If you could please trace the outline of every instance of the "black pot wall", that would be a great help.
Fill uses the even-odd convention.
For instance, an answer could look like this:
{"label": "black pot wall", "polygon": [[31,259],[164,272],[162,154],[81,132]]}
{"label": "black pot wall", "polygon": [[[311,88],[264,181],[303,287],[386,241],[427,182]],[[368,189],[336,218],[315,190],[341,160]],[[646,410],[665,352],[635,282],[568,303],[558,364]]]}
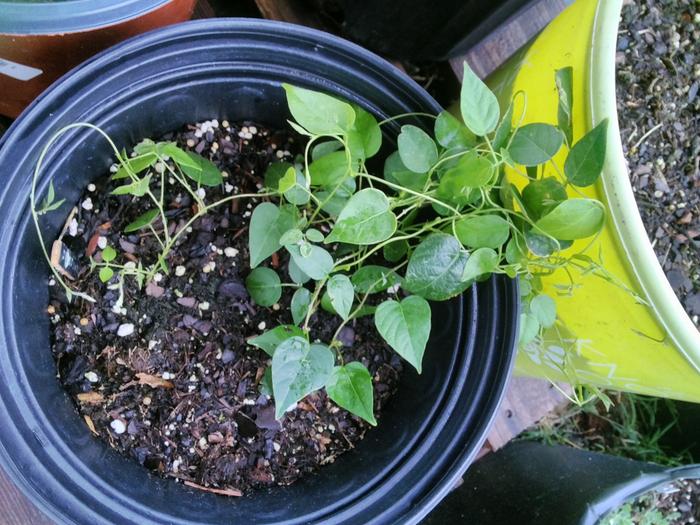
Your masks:
{"label": "black pot wall", "polygon": [[[0,231],[0,455],[5,469],[42,509],[58,521],[67,523],[278,524],[325,523],[331,524],[416,523],[446,494],[467,466],[483,440],[502,395],[512,362],[517,331],[518,286],[508,279],[492,279],[453,301],[433,305],[433,330],[422,375],[405,372],[399,392],[379,424],[355,450],[293,486],[269,489],[234,500],[207,494],[152,476],[136,463],[116,454],[90,433],[56,379],[56,370],[49,348],[49,326],[46,313],[48,270],[31,224],[28,199],[32,171],[41,148],[58,128],[77,121],[90,121],[107,131],[121,147],[207,118],[251,119],[282,126],[287,115],[281,81],[322,90],[353,100],[381,118],[409,111],[439,112],[439,105],[402,73],[374,55],[335,37],[296,26],[252,20],[222,19],[191,22],[140,36],[105,52],[62,79],[29,108],[6,134],[0,152]],[[43,193],[51,176],[60,195],[75,203],[86,184],[109,168],[109,147],[94,131],[74,130],[64,135],[49,152],[39,185]],[[54,219],[46,238],[54,236],[68,213],[68,205]]]}
{"label": "black pot wall", "polygon": [[334,5],[342,14],[343,21],[342,30],[349,38],[381,54],[404,60],[440,60],[466,51],[515,14],[533,0],[403,0],[399,2],[368,0],[312,0],[330,10]]}
{"label": "black pot wall", "polygon": [[659,465],[561,446],[549,446],[534,442],[515,442],[494,453],[489,454],[474,464],[465,475],[464,483],[446,498],[436,511],[423,521],[420,525],[443,525],[461,522],[478,525],[596,525],[603,516],[643,494],[678,479],[700,479],[700,464],[668,469]]}

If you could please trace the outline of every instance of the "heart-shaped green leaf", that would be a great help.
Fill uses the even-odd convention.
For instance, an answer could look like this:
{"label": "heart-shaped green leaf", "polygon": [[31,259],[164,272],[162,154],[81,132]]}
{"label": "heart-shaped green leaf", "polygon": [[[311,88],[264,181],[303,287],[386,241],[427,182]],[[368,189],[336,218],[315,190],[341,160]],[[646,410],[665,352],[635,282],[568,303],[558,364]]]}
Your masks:
{"label": "heart-shaped green leaf", "polygon": [[563,136],[560,130],[554,126],[542,123],[535,123],[526,125],[516,130],[512,139],[508,150],[511,158],[515,163],[527,166],[536,166],[544,163],[551,159],[559,150],[563,142]]}
{"label": "heart-shaped green leaf", "polygon": [[537,220],[551,211],[560,203],[567,199],[566,189],[555,177],[546,177],[541,179],[532,181],[523,189],[522,196],[522,201],[531,219]]}
{"label": "heart-shaped green leaf", "polygon": [[423,130],[413,125],[403,125],[398,138],[398,149],[400,157],[404,165],[410,170],[416,173],[426,173],[438,161],[438,153],[436,144],[430,136]]}
{"label": "heart-shaped green leaf", "polygon": [[276,349],[282,342],[294,336],[304,337],[304,333],[302,329],[297,326],[291,325],[280,325],[260,335],[248,339],[246,343],[261,349],[269,355],[273,356]]}
{"label": "heart-shaped green leaf", "polygon": [[346,177],[352,175],[352,170],[345,151],[337,151],[321,157],[311,163],[308,168],[311,179],[311,184],[315,186],[334,186],[340,183]]}
{"label": "heart-shaped green leaf", "polygon": [[401,282],[401,277],[392,269],[376,265],[366,265],[358,269],[351,278],[351,282],[358,293],[376,293],[381,292],[396,284]]}
{"label": "heart-shaped green leaf", "polygon": [[472,248],[497,248],[501,246],[508,240],[510,233],[510,227],[508,221],[497,215],[479,215],[475,216],[466,216],[456,222],[455,227],[457,237],[463,245]]}
{"label": "heart-shaped green leaf", "polygon": [[296,336],[283,341],[275,350],[272,360],[272,381],[274,397],[276,406],[275,411],[276,416],[279,420],[285,412],[293,408],[297,402],[310,393],[323,387],[332,373],[335,358],[332,351],[326,346],[321,344],[310,345],[306,339]]}
{"label": "heart-shaped green leaf", "polygon": [[422,368],[422,359],[431,329],[431,311],[429,303],[420,296],[409,296],[399,302],[392,300],[385,301],[379,305],[375,313],[375,325],[379,333],[392,348],[407,361],[421,374]]}
{"label": "heart-shaped green leaf", "polygon": [[311,294],[309,290],[303,287],[296,290],[292,297],[290,306],[293,322],[297,325],[304,321],[311,303]]}
{"label": "heart-shaped green leaf", "polygon": [[466,263],[462,277],[463,281],[471,282],[483,276],[490,274],[498,266],[499,258],[497,253],[492,248],[479,248],[471,253]]}
{"label": "heart-shaped green leaf", "polygon": [[498,123],[500,115],[500,111],[497,98],[472,70],[465,61],[463,64],[464,68],[460,99],[460,107],[463,119],[467,127],[477,136],[484,136],[492,132],[496,127]]}
{"label": "heart-shaped green leaf", "polygon": [[538,320],[539,324],[546,328],[553,326],[556,320],[556,303],[551,297],[545,294],[539,294],[530,301],[530,313]]}
{"label": "heart-shaped green leaf", "polygon": [[377,425],[373,409],[374,404],[372,378],[366,367],[359,362],[354,361],[334,368],[326,384],[326,391],[328,395],[336,404],[368,422],[373,426]]}
{"label": "heart-shaped green leaf", "polygon": [[389,201],[385,194],[375,188],[367,188],[353,195],[341,212],[331,232],[326,239],[324,243],[342,242],[350,244],[363,245],[375,244],[390,238],[395,231],[397,226],[396,215],[391,211]]}
{"label": "heart-shaped green leaf", "polygon": [[253,211],[250,221],[248,242],[251,268],[255,268],[268,257],[281,248],[280,240],[282,235],[294,227],[296,220],[296,212],[294,208],[288,205],[278,207],[268,202],[264,202],[257,205]]}
{"label": "heart-shaped green leaf", "polygon": [[468,256],[457,239],[451,235],[440,233],[433,233],[420,243],[411,256],[403,283],[403,288],[411,292],[430,300],[445,300],[462,292],[470,283],[462,282],[462,277]]}
{"label": "heart-shaped green leaf", "polygon": [[332,256],[324,249],[316,245],[309,245],[309,251],[307,256],[302,253],[299,245],[289,245],[285,247],[291,255],[296,266],[306,275],[315,280],[320,280],[324,278],[329,274],[333,267],[334,263]]}
{"label": "heart-shaped green leaf", "polygon": [[354,287],[350,280],[347,276],[340,274],[334,274],[328,281],[326,286],[330,301],[336,313],[346,321],[349,317],[354,298]]}
{"label": "heart-shaped green leaf", "polygon": [[[222,174],[218,167],[211,161],[195,153],[189,152],[185,152],[192,162],[188,165],[184,164],[179,165],[185,175],[194,181],[201,185],[211,187],[220,185],[223,181]],[[193,168],[192,164],[198,165],[198,168]]]}
{"label": "heart-shaped green leaf", "polygon": [[565,240],[574,240],[589,237],[599,232],[603,226],[605,215],[603,204],[593,199],[571,199],[563,202],[535,223],[538,230],[556,239]]}
{"label": "heart-shaped green leaf", "polygon": [[446,148],[471,148],[476,144],[476,140],[473,134],[455,117],[450,113],[446,111],[442,111],[436,119],[434,129],[435,137],[439,144]]}
{"label": "heart-shaped green leaf", "polygon": [[246,287],[252,298],[258,305],[268,307],[276,303],[281,298],[281,282],[279,277],[275,271],[269,268],[263,267],[259,267],[252,270],[246,279]]}
{"label": "heart-shaped green leaf", "polygon": [[592,129],[573,146],[568,155],[565,162],[564,169],[565,174],[569,182],[575,186],[584,187],[589,186],[595,183],[601,175],[606,157],[607,135],[608,120],[605,119]]}
{"label": "heart-shaped green leaf", "polygon": [[347,145],[353,159],[363,161],[373,156],[379,151],[382,141],[382,134],[381,129],[375,117],[359,106],[353,105],[356,117],[353,125],[347,134]]}
{"label": "heart-shaped green leaf", "polygon": [[351,129],[355,121],[355,111],[348,103],[326,94],[286,84],[281,84],[285,91],[289,109],[296,122],[312,134],[319,135],[342,135]]}
{"label": "heart-shaped green leaf", "polygon": [[159,214],[159,209],[152,209],[138,216],[135,220],[130,223],[124,228],[124,232],[128,233],[139,230],[151,224]]}
{"label": "heart-shaped green leaf", "polygon": [[150,152],[145,154],[130,158],[127,158],[112,177],[113,180],[127,178],[132,174],[137,175],[146,169],[154,165],[158,159],[157,155],[153,152]]}

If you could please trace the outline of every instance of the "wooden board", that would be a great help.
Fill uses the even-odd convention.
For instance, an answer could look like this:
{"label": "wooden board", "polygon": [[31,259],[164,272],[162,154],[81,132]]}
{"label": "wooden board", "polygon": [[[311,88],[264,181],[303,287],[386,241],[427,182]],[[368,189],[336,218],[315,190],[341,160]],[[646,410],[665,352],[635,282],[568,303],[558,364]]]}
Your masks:
{"label": "wooden board", "polygon": [[534,37],[569,4],[572,0],[540,0],[534,2],[512,17],[465,53],[450,60],[451,65],[456,75],[461,79],[463,71],[463,61],[467,61],[475,72],[483,79],[494,71]]}
{"label": "wooden board", "polygon": [[0,525],[51,525],[53,522],[33,505],[10,480],[4,472],[0,468]]}

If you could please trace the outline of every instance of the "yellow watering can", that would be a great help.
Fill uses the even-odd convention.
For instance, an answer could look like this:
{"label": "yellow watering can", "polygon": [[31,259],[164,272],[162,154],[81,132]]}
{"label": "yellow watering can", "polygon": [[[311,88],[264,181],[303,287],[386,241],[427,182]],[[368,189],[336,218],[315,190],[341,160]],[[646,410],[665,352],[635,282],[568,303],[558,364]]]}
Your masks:
{"label": "yellow watering can", "polygon": [[[562,294],[562,286],[571,282],[562,270],[544,279],[544,291],[557,299],[560,326],[519,351],[516,373],[578,384],[590,384],[612,389],[700,402],[700,334],[677,299],[658,262],[641,221],[630,182],[619,133],[616,107],[615,76],[616,43],[622,0],[577,0],[557,17],[524,52],[507,64],[488,81],[495,91],[509,96],[521,90],[528,94],[523,123],[536,122],[557,123],[557,93],[554,70],[569,66],[573,67],[573,121],[575,142],[603,119],[609,119],[606,163],[601,181],[581,192],[605,203],[608,210],[605,230],[588,254],[595,258],[599,254],[605,267],[619,282],[612,283],[590,274],[576,276],[577,286],[571,295]],[[507,172],[508,179],[517,185],[522,178]],[[562,151],[554,161],[563,166],[566,153]]]}

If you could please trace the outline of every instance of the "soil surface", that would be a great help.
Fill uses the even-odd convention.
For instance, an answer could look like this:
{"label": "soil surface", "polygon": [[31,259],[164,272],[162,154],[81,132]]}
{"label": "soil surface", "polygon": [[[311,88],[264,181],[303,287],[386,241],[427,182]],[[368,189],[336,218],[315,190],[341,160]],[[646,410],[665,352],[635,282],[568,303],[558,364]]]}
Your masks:
{"label": "soil surface", "polygon": [[[159,475],[173,477],[191,486],[234,496],[253,488],[290,483],[355,446],[370,426],[332,403],[323,390],[309,395],[280,421],[274,419],[274,402],[261,389],[261,380],[270,360],[264,352],[246,344],[246,339],[275,326],[293,322],[287,307],[293,290],[288,287],[279,304],[266,309],[251,302],[244,284],[248,269],[247,224],[258,199],[236,200],[197,220],[169,256],[170,273],[158,276],[140,291],[134,278],[126,278],[122,311],[116,304],[119,294],[114,277],[107,287],[89,268],[89,254],[99,261],[105,240],[119,252],[117,262],[135,261],[149,267],[159,250],[154,237],[147,230],[125,235],[122,229],[148,208],[147,200],[109,194],[121,181],[111,181],[107,174],[90,185],[78,204],[74,223],[68,227],[63,240],[77,259],[75,288],[91,294],[97,301],[94,305],[80,300],[66,303],[61,288],[53,283],[48,311],[53,321],[53,349],[61,380],[92,432],[113,447]],[[291,135],[249,123],[232,125],[210,121],[162,138],[208,157],[225,173],[222,187],[206,189],[206,203],[234,193],[256,193],[267,165],[274,160],[291,160],[301,146]],[[384,344],[367,316],[349,324],[341,333],[344,361],[360,360],[373,375],[376,417],[396,388],[402,368],[401,359]],[[193,213],[191,198],[177,186],[166,185],[167,214],[173,227],[182,228]],[[311,338],[329,341],[338,324],[338,318],[320,311],[311,318]],[[285,253],[279,252],[266,263],[276,268],[287,282]]]}
{"label": "soil surface", "polygon": [[642,2],[625,2],[619,34],[617,52],[617,95],[621,132],[638,206],[652,244],[670,283],[696,325],[700,316],[700,6],[695,0],[646,0]]}
{"label": "soil surface", "polygon": [[679,480],[647,494],[624,506],[602,521],[602,525],[688,525],[700,522],[700,480]]}

